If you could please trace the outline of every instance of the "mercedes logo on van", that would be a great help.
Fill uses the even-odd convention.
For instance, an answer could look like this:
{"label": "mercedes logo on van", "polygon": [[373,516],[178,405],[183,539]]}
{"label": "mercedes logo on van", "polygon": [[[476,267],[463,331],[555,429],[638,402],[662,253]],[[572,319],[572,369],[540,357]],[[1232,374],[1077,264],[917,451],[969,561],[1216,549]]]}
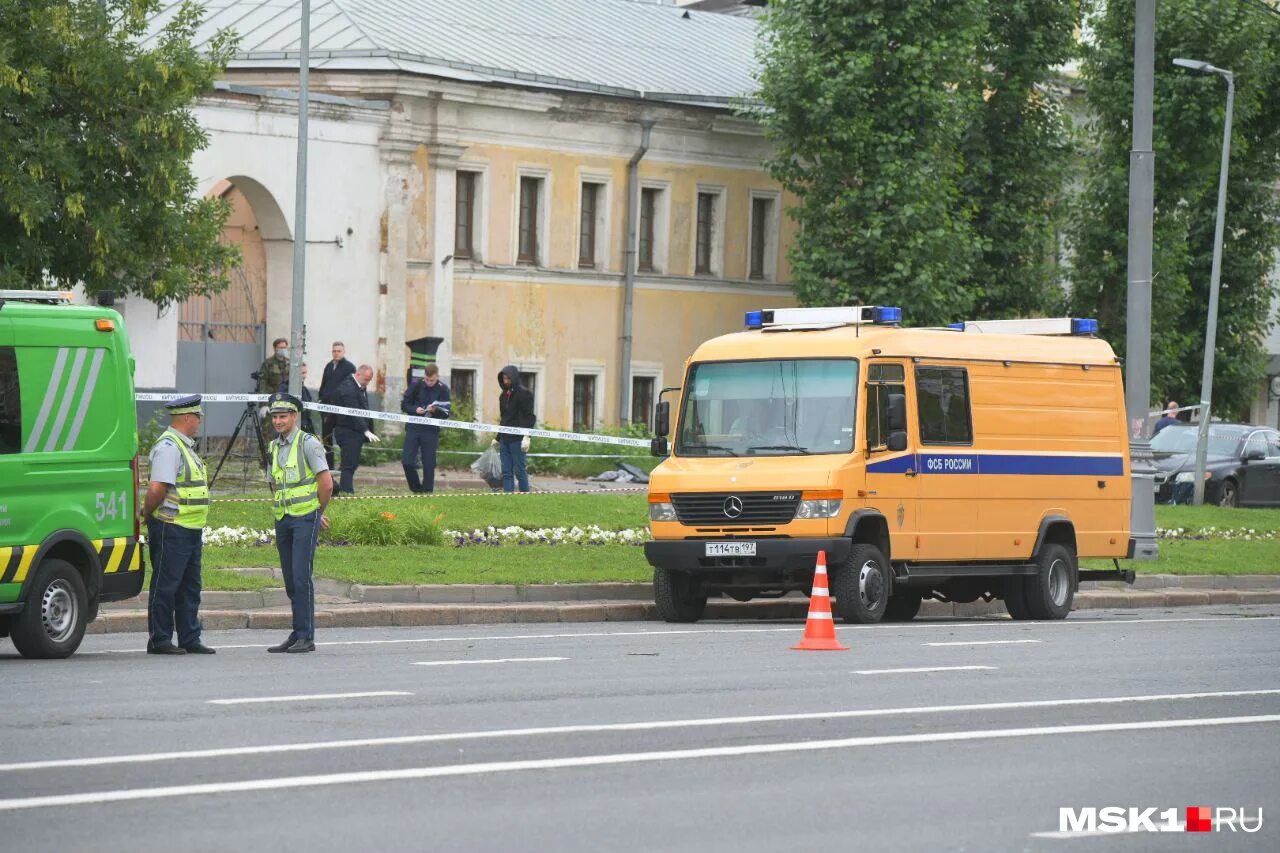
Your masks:
{"label": "mercedes logo on van", "polygon": [[741,516],[744,510],[744,506],[740,497],[734,495],[727,498],[723,504],[723,512],[726,517],[731,519],[735,519]]}

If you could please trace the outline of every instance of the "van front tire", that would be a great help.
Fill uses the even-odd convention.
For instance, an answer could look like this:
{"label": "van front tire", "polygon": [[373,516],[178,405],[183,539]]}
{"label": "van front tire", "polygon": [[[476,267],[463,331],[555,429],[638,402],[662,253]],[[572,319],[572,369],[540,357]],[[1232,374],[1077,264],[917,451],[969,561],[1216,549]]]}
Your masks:
{"label": "van front tire", "polygon": [[923,597],[920,592],[908,589],[903,589],[894,592],[888,600],[882,621],[905,622],[915,618],[921,608]]}
{"label": "van front tire", "polygon": [[1077,575],[1076,560],[1074,553],[1063,545],[1049,544],[1042,548],[1036,557],[1037,573],[1022,578],[1026,606],[1031,618],[1041,620],[1064,619],[1070,612],[1074,594],[1075,579]]}
{"label": "van front tire", "polygon": [[63,560],[45,559],[40,563],[28,593],[24,609],[13,621],[11,627],[11,639],[20,653],[27,658],[59,659],[68,657],[76,651],[83,638],[87,623],[88,608],[87,593],[83,579],[73,566]]}
{"label": "van front tire", "polygon": [[848,559],[843,563],[832,567],[830,574],[830,591],[835,599],[832,605],[833,613],[848,623],[869,624],[881,621],[884,617],[890,594],[889,564],[880,551],[873,544],[854,544]]}
{"label": "van front tire", "polygon": [[654,586],[655,602],[659,616],[668,623],[695,623],[703,616],[707,601],[707,595],[697,580],[688,573],[659,568],[654,571]]}

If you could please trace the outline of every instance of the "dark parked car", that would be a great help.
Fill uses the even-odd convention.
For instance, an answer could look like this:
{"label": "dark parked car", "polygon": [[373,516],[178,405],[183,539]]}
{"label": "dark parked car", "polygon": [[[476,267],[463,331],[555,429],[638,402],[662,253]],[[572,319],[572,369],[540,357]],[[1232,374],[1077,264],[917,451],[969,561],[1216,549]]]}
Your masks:
{"label": "dark parked car", "polygon": [[[1210,424],[1206,457],[1205,502],[1225,506],[1280,506],[1280,432],[1271,428],[1238,424]],[[1151,446],[1156,462],[1156,501],[1167,503],[1190,503],[1194,485],[1196,448],[1198,431],[1197,425],[1176,425],[1165,428],[1151,439]]]}

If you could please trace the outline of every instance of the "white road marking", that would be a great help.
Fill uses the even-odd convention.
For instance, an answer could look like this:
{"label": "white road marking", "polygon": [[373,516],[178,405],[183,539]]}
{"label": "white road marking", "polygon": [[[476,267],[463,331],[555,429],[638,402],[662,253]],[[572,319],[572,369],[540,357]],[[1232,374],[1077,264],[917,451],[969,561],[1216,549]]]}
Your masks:
{"label": "white road marking", "polygon": [[1039,639],[1014,639],[1012,640],[994,640],[972,641],[925,642],[921,645],[931,647],[964,646],[1000,645],[1005,644],[1036,644],[1044,642]]}
{"label": "white road marking", "polygon": [[911,667],[907,668],[877,669],[852,671],[854,674],[863,675],[898,674],[926,673],[954,671],[994,670],[998,667],[983,665],[963,665],[958,666]]}
{"label": "white road marking", "polygon": [[412,692],[396,691],[366,691],[362,692],[296,695],[267,697],[255,697],[208,700],[207,704],[218,705],[231,705],[306,701],[401,696],[413,696]]}
{"label": "white road marking", "polygon": [[227,757],[366,747],[394,746],[453,741],[604,732],[643,731],[798,721],[995,711],[1041,708],[1198,700],[1280,695],[1280,688],[1236,691],[1179,693],[1003,702],[955,705],[917,706],[726,717],[699,718],[494,730],[487,730],[268,745],[33,761],[0,765],[0,772],[6,772]]}
{"label": "white road marking", "polygon": [[1053,736],[1068,734],[1158,730],[1280,723],[1280,715],[1184,719],[908,734],[643,752],[421,767],[386,770],[253,779],[240,781],[76,793],[0,800],[0,811],[10,811],[215,794],[504,773],[520,771],[571,768],[820,751],[876,746]]}
{"label": "white road marking", "polygon": [[524,658],[475,659],[455,660],[420,661],[411,664],[417,666],[449,666],[473,664],[490,664],[532,662],[544,662],[565,661],[570,659],[564,657],[530,657]]}
{"label": "white road marking", "polygon": [[[1082,838],[1102,836],[1115,836],[1138,832],[1145,832],[1146,830],[1135,828],[1131,829],[1127,828],[1119,830],[1096,830],[1068,831],[1047,831],[1031,833],[1030,837],[1034,838],[1055,839],[1063,839]],[[1173,833],[1185,831],[1185,823],[1179,822],[1174,825]],[[1165,824],[1161,824],[1161,828],[1165,831],[1171,831],[1164,828]]]}
{"label": "white road marking", "polygon": [[[320,647],[499,641],[516,641],[536,639],[560,639],[711,634],[778,633],[794,633],[802,630],[802,621],[797,619],[795,624],[782,627],[663,629],[655,630],[499,635],[390,638],[317,642]],[[1280,619],[1280,616],[1224,616],[1140,619],[1073,619],[1036,623],[1037,627],[1049,628],[1106,625],[1213,622],[1229,621],[1254,622]],[[933,622],[923,621],[901,626],[881,623],[873,625],[836,625],[837,631],[899,631],[903,630],[1018,627],[1026,630],[1029,624],[999,617],[991,620],[965,622],[957,621]],[[122,649],[84,650],[76,654],[142,654],[146,648],[131,647]],[[265,649],[262,643],[218,644],[218,649]]]}

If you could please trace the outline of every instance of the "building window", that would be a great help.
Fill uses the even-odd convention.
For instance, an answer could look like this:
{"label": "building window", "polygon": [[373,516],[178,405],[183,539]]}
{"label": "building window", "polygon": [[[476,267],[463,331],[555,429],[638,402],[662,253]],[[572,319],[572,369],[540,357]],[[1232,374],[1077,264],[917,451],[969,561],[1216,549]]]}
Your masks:
{"label": "building window", "polygon": [[921,442],[927,444],[972,444],[972,432],[969,396],[967,382],[967,371],[963,368],[917,367],[915,371],[917,391],[917,404]]}
{"label": "building window", "polygon": [[638,270],[642,272],[653,272],[655,268],[654,262],[655,250],[655,225],[659,190],[654,188],[643,188],[641,192],[639,225]]}
{"label": "building window", "polygon": [[653,425],[655,378],[650,376],[634,376],[632,380],[631,409],[630,423],[644,425],[651,432]]}
{"label": "building window", "polygon": [[713,252],[715,225],[715,210],[717,198],[716,194],[699,192],[697,197],[696,247],[695,266],[695,274],[711,274],[713,270]]}
{"label": "building window", "polygon": [[475,403],[475,387],[476,371],[472,369],[453,369],[450,373],[450,396],[453,401]]}
{"label": "building window", "polygon": [[581,200],[578,267],[593,270],[596,266],[597,221],[599,201],[601,194],[601,185],[597,183],[585,182],[582,185]]}
{"label": "building window", "polygon": [[529,390],[532,396],[537,400],[537,380],[538,376],[537,372],[530,372],[520,371],[519,374],[522,385]]}
{"label": "building window", "polygon": [[573,425],[574,429],[589,430],[595,429],[596,376],[592,374],[575,374],[573,384],[573,409],[572,413]]}
{"label": "building window", "polygon": [[520,190],[518,249],[517,261],[521,263],[536,264],[540,263],[539,239],[540,231],[540,224],[539,220],[542,179],[531,177],[520,177]]}
{"label": "building window", "polygon": [[772,243],[773,198],[753,197],[751,212],[749,277],[753,279],[766,279],[770,277],[769,272]]}
{"label": "building window", "polygon": [[0,454],[20,452],[21,448],[21,404],[18,369],[14,346],[0,346]]}
{"label": "building window", "polygon": [[475,207],[478,173],[459,170],[456,174],[456,198],[454,255],[458,258],[473,258],[475,246]]}

